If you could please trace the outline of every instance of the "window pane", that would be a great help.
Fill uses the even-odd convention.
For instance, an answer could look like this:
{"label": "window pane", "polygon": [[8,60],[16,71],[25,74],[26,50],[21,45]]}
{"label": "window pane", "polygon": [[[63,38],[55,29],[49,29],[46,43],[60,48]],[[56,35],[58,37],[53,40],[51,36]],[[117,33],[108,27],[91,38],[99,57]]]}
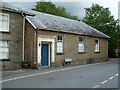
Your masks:
{"label": "window pane", "polygon": [[3,14],[2,17],[3,20],[8,20],[8,15]]}
{"label": "window pane", "polygon": [[84,44],[80,44],[79,42],[78,51],[80,52],[84,52]]}
{"label": "window pane", "polygon": [[84,43],[84,38],[79,38],[79,42],[81,43]]}
{"label": "window pane", "polygon": [[2,14],[0,14],[0,20],[2,20]]}
{"label": "window pane", "polygon": [[2,29],[2,20],[0,20],[0,32]]}
{"label": "window pane", "polygon": [[2,53],[0,51],[0,59],[2,59]]}
{"label": "window pane", "polygon": [[84,52],[84,38],[80,37],[79,40],[78,48],[78,52]]}
{"label": "window pane", "polygon": [[82,38],[78,38],[80,39],[78,40],[82,42]]}
{"label": "window pane", "polygon": [[3,20],[2,23],[2,30],[6,30],[6,27],[5,29],[6,25],[6,21]]}
{"label": "window pane", "polygon": [[95,43],[98,44],[98,40],[95,40]]}
{"label": "window pane", "polygon": [[95,40],[95,51],[98,52],[99,50],[99,40]]}
{"label": "window pane", "polygon": [[0,46],[3,46],[3,41],[0,41]]}
{"label": "window pane", "polygon": [[62,48],[63,44],[62,42],[61,42],[59,42],[59,46],[61,46]]}
{"label": "window pane", "polygon": [[1,48],[0,46],[0,52],[8,52],[8,48],[7,47],[3,47]]}
{"label": "window pane", "polygon": [[57,52],[63,52],[63,43],[61,42],[57,42]]}
{"label": "window pane", "polygon": [[63,51],[63,35],[58,35],[57,42],[57,52],[58,52],[62,53]]}
{"label": "window pane", "polygon": [[58,35],[58,40],[62,40],[63,38],[63,36],[62,35]]}
{"label": "window pane", "polygon": [[57,47],[59,47],[59,42],[57,42]]}
{"label": "window pane", "polygon": [[0,46],[8,46],[8,41],[0,41]]}
{"label": "window pane", "polygon": [[59,52],[63,53],[61,52],[63,52],[63,48],[61,47],[59,48]]}
{"label": "window pane", "polygon": [[8,45],[8,41],[0,41],[0,59],[8,59],[9,51]]}
{"label": "window pane", "polygon": [[98,44],[96,44],[95,49],[97,52],[99,49]]}
{"label": "window pane", "polygon": [[2,24],[2,30],[4,30],[8,31],[8,21],[3,21]]}
{"label": "window pane", "polygon": [[6,53],[1,53],[0,55],[0,59],[8,59],[8,53],[4,52]]}
{"label": "window pane", "polygon": [[57,52],[59,52],[59,42],[57,42]]}
{"label": "window pane", "polygon": [[0,31],[8,31],[9,27],[9,15],[4,14],[0,14]]}

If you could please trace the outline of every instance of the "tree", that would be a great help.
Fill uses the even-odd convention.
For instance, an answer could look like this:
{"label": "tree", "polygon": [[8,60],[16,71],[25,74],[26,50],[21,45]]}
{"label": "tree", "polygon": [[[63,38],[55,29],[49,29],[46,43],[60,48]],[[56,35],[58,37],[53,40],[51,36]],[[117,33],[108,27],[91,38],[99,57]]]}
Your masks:
{"label": "tree", "polygon": [[48,2],[46,1],[41,1],[43,0],[36,2],[35,8],[32,9],[32,10],[45,13],[51,14],[64,17],[67,18],[80,21],[77,16],[73,16],[69,13],[71,12],[66,12],[66,9],[62,6],[63,7],[58,6],[58,8],[56,5],[49,1]]}
{"label": "tree", "polygon": [[92,4],[92,7],[88,8],[85,8],[85,16],[83,20],[83,22],[84,22],[89,25],[95,28],[108,35],[109,37],[110,35],[110,39],[108,40],[109,44],[109,54],[110,56],[114,56],[115,54],[115,52],[114,52],[118,45],[118,42],[120,38],[120,34],[118,32],[120,31],[118,23],[118,20],[115,20],[113,15],[112,17],[110,10],[109,12],[109,8],[104,8],[104,7],[97,4]]}

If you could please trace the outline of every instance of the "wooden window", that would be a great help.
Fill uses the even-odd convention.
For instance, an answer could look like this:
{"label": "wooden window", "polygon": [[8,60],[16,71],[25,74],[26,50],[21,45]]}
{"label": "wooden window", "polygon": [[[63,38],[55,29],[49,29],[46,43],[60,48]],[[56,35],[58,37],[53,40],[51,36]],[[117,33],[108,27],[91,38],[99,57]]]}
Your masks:
{"label": "wooden window", "polygon": [[78,52],[85,52],[84,47],[84,38],[80,37],[79,39],[78,48]]}
{"label": "wooden window", "polygon": [[0,31],[7,32],[9,32],[9,14],[6,14],[0,13]]}
{"label": "wooden window", "polygon": [[99,52],[99,40],[95,40],[95,52]]}
{"label": "wooden window", "polygon": [[9,48],[8,41],[0,41],[0,59],[9,59]]}
{"label": "wooden window", "polygon": [[57,40],[57,53],[63,53],[63,35],[58,35]]}

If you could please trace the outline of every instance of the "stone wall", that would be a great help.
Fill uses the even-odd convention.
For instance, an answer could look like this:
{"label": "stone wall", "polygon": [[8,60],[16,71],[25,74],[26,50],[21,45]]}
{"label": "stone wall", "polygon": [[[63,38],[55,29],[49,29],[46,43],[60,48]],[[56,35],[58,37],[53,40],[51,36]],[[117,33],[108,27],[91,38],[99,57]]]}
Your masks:
{"label": "stone wall", "polygon": [[2,61],[3,65],[2,65],[3,67],[1,68],[6,69],[16,69],[21,68],[21,64],[23,56],[22,55],[23,51],[22,53],[23,39],[23,19],[22,15],[17,13],[5,11],[2,11],[2,13],[4,13],[9,14],[10,18],[9,27],[9,32],[2,32],[2,40],[8,40],[9,42],[9,60],[5,61]]}

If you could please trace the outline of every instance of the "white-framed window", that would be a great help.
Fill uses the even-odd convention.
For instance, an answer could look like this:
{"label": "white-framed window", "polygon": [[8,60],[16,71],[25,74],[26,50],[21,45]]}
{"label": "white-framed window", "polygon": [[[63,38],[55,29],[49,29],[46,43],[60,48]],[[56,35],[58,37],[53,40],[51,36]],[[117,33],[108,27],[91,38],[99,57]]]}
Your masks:
{"label": "white-framed window", "polygon": [[9,46],[8,41],[0,41],[0,59],[9,59]]}
{"label": "white-framed window", "polygon": [[99,52],[99,48],[100,50],[99,45],[99,40],[97,38],[95,41],[95,52]]}
{"label": "white-framed window", "polygon": [[85,52],[84,43],[84,39],[85,38],[81,37],[77,40],[79,40],[78,45],[78,52]]}
{"label": "white-framed window", "polygon": [[9,14],[0,13],[0,31],[9,32]]}
{"label": "white-framed window", "polygon": [[58,35],[57,38],[57,53],[63,53],[63,35]]}

